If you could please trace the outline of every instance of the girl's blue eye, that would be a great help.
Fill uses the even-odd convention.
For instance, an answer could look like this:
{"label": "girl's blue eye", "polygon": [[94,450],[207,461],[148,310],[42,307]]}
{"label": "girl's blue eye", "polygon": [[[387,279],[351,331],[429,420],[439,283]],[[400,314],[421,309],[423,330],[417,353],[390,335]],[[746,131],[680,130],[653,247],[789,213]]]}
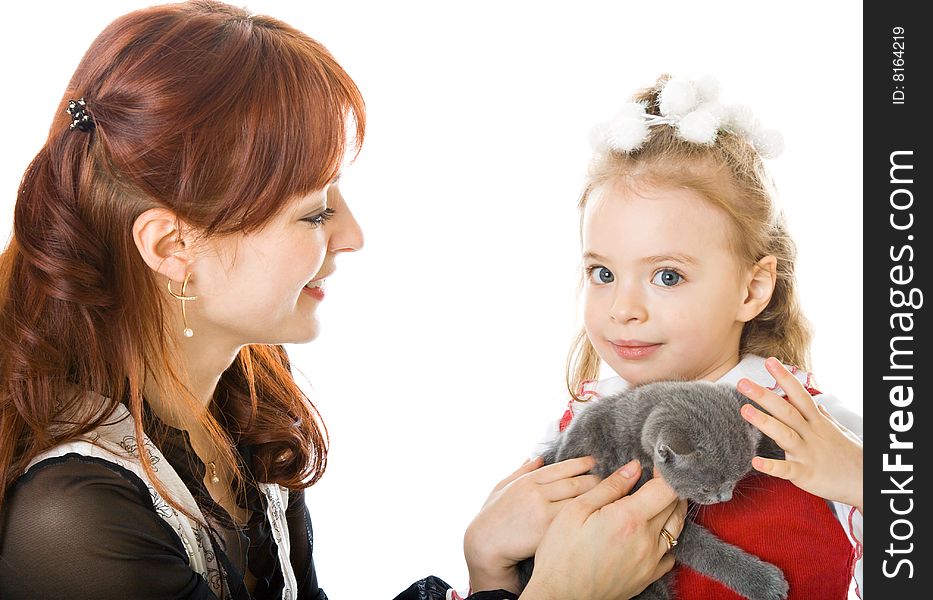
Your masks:
{"label": "girl's blue eye", "polygon": [[587,268],[587,275],[592,281],[598,285],[612,283],[614,280],[614,276],[610,270],[605,267],[595,265]]}
{"label": "girl's blue eye", "polygon": [[321,212],[313,216],[302,219],[302,221],[309,222],[315,227],[321,226],[335,214],[335,209],[328,207]]}
{"label": "girl's blue eye", "polygon": [[673,287],[683,279],[683,277],[678,271],[668,268],[658,270],[651,282],[666,287]]}

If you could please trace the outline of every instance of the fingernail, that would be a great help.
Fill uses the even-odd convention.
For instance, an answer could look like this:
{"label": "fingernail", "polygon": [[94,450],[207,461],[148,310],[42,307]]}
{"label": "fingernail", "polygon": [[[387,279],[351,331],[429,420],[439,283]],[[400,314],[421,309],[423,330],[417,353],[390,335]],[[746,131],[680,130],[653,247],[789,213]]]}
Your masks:
{"label": "fingernail", "polygon": [[632,460],[621,468],[619,472],[622,476],[628,479],[633,477],[637,471],[637,461]]}
{"label": "fingernail", "polygon": [[744,393],[752,391],[752,388],[748,380],[743,378],[739,381],[738,386],[739,391]]}
{"label": "fingernail", "polygon": [[781,366],[781,363],[774,357],[769,357],[766,362],[773,368],[777,368]]}

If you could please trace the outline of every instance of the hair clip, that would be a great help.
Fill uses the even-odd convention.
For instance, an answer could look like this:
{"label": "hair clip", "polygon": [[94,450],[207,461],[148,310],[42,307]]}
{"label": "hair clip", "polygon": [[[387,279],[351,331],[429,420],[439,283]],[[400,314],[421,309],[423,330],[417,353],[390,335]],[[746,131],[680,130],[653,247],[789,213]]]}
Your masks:
{"label": "hair clip", "polygon": [[637,151],[648,137],[649,128],[660,125],[668,125],[674,128],[678,137],[689,142],[704,145],[711,145],[716,141],[719,130],[729,131],[745,137],[763,158],[773,158],[779,155],[783,149],[783,138],[778,131],[763,128],[747,106],[735,104],[730,105],[722,104],[719,99],[720,87],[717,79],[708,76],[697,79],[672,78],[664,83],[658,95],[659,115],[648,114],[645,103],[633,102],[626,103],[612,120],[596,127],[591,135],[591,143],[598,149],[607,148],[617,152],[626,153]]}
{"label": "hair clip", "polygon": [[78,129],[83,132],[87,132],[94,128],[94,123],[90,115],[86,112],[87,106],[84,98],[78,99],[69,99],[67,107],[65,111],[72,117],[72,122],[69,129],[71,130]]}

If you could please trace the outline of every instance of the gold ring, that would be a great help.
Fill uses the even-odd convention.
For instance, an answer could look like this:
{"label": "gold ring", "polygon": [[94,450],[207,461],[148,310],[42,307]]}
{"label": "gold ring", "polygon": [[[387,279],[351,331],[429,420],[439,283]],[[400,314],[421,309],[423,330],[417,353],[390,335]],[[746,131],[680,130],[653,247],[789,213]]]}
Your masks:
{"label": "gold ring", "polygon": [[664,537],[668,547],[668,551],[672,550],[678,543],[678,540],[665,528],[663,526],[659,534]]}

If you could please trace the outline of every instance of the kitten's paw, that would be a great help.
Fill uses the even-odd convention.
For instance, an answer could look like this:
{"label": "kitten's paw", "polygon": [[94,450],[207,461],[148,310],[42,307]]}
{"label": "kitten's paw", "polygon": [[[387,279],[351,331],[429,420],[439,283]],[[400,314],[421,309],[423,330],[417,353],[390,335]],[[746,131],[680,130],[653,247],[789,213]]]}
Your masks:
{"label": "kitten's paw", "polygon": [[634,598],[638,600],[670,600],[671,594],[669,589],[670,581],[671,581],[669,577],[665,576],[646,587],[640,594]]}
{"label": "kitten's paw", "polygon": [[737,590],[751,600],[787,600],[789,586],[781,570],[777,567],[769,563],[762,561],[757,566],[755,575],[745,581],[746,590]]}

